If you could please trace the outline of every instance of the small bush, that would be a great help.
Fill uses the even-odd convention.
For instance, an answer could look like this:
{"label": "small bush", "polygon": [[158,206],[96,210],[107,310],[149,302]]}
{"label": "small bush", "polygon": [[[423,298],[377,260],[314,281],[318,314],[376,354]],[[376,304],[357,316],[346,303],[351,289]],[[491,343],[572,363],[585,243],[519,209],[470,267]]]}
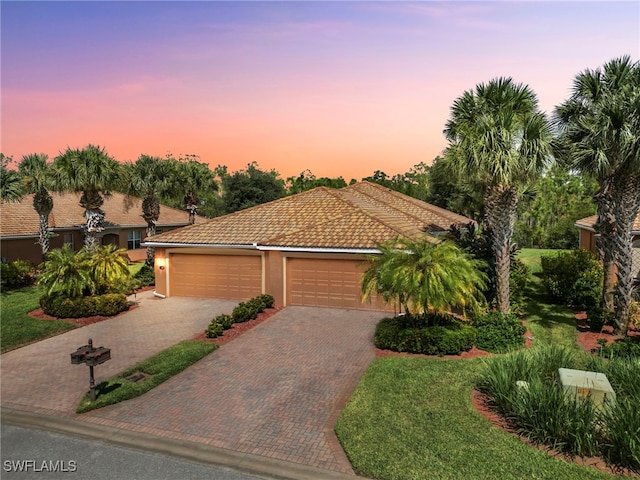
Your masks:
{"label": "small bush", "polygon": [[221,335],[223,334],[224,329],[223,325],[219,323],[214,319],[209,325],[205,332],[205,334],[207,338],[216,338]]}
{"label": "small bush", "polygon": [[149,286],[155,286],[155,272],[153,266],[150,266],[145,263],[135,275],[134,279],[138,281],[140,287]]}
{"label": "small bush", "polygon": [[550,296],[556,303],[570,305],[578,308],[587,309],[598,305],[602,295],[603,269],[595,253],[584,249],[579,249],[568,252],[562,252],[554,256],[542,256],[541,261],[543,282]]}
{"label": "small bush", "polygon": [[521,311],[525,301],[525,294],[530,278],[530,269],[523,261],[517,258],[512,258],[510,265],[510,274],[509,278],[510,294],[510,300],[513,308],[517,308]]}
{"label": "small bush", "polygon": [[604,346],[599,350],[599,355],[605,358],[619,358],[617,357],[633,359],[640,359],[640,337],[626,337],[609,345]]}
{"label": "small bush", "polygon": [[425,326],[424,320],[420,321],[408,316],[383,319],[377,326],[374,338],[375,347],[401,352],[418,353],[432,355],[457,355],[464,351],[471,349],[475,340],[475,331],[470,325],[465,325],[451,317],[448,324],[442,325]]}
{"label": "small bush", "polygon": [[261,299],[260,300],[266,309],[273,308],[275,301],[273,296],[269,294],[262,294],[255,298]]}
{"label": "small bush", "polygon": [[34,284],[35,280],[35,275],[34,270],[28,262],[21,260],[17,260],[9,263],[2,263],[0,273],[1,284],[3,289],[12,289],[26,287]]}
{"label": "small bush", "polygon": [[519,318],[513,314],[504,314],[498,311],[491,311],[472,320],[471,324],[475,327],[477,331],[476,346],[480,349],[495,353],[505,353],[520,347],[525,343],[524,335],[526,329]]}
{"label": "small bush", "polygon": [[233,309],[232,313],[233,323],[242,323],[248,321],[252,319],[252,311],[250,307],[245,304],[247,303],[241,302]]}
{"label": "small bush", "polygon": [[607,310],[597,306],[587,309],[587,323],[591,331],[596,332],[601,332],[605,325],[613,325],[615,318],[615,312],[611,312]]}
{"label": "small bush", "polygon": [[59,318],[79,318],[98,315],[105,316],[113,316],[128,309],[128,302],[125,294],[107,294],[93,296],[70,298],[59,296],[45,296],[40,299],[40,306],[46,314]]}
{"label": "small bush", "polygon": [[218,323],[223,326],[225,330],[230,328],[233,324],[233,319],[230,315],[224,314],[222,314],[217,316],[211,321]]}

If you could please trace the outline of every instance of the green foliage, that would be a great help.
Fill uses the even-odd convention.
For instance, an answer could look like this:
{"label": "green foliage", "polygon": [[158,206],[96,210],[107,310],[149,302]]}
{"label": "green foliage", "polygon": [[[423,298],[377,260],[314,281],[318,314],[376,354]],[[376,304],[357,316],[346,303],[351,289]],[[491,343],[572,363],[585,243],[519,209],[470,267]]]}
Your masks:
{"label": "green foliage", "polygon": [[232,314],[233,322],[236,323],[242,323],[251,320],[253,317],[253,310],[246,303],[242,302],[233,308]]}
{"label": "green foliage", "polygon": [[457,355],[472,348],[475,340],[475,330],[452,317],[439,324],[435,324],[424,319],[418,319],[408,316],[397,317],[384,319],[377,325],[374,340],[376,347],[400,352],[419,353],[430,355]]}
{"label": "green foliage", "polygon": [[16,170],[9,169],[8,166],[13,162],[13,158],[0,153],[0,200],[7,202],[16,202],[20,200],[24,193],[22,180],[19,174]]}
{"label": "green foliage", "polygon": [[6,263],[2,262],[0,265],[0,274],[1,286],[3,290],[10,289],[20,288],[33,285],[35,281],[35,272],[32,266],[28,262],[21,260],[17,260],[12,262]]}
{"label": "green foliage", "polygon": [[525,294],[527,290],[531,274],[529,267],[520,259],[512,257],[510,261],[510,274],[509,278],[510,292],[510,298],[512,306],[512,310],[522,310],[525,300]]}
{"label": "green foliage", "polygon": [[139,282],[139,286],[151,286],[155,285],[155,274],[154,267],[149,265],[145,264],[138,271],[134,276],[134,279]]}
{"label": "green foliage", "polygon": [[[581,456],[604,455],[619,466],[638,470],[637,445],[640,445],[640,430],[638,426],[637,403],[640,398],[640,363],[637,359],[631,360],[619,359],[615,362],[593,361],[584,351],[579,355],[562,349],[540,348],[489,359],[485,364],[485,372],[480,386],[489,396],[498,409],[519,432],[533,441],[570,454]],[[605,405],[601,410],[596,406],[591,397],[581,398],[566,393],[558,384],[557,369],[561,367],[582,370],[586,368],[604,373],[610,380],[616,391],[616,401],[620,406]],[[626,436],[621,434],[624,430],[623,424],[628,425]],[[631,387],[617,388],[630,381]],[[622,452],[618,457],[613,453],[613,449]],[[637,408],[627,408],[632,402]]]}
{"label": "green foliage", "polygon": [[128,253],[126,249],[109,244],[99,248],[91,256],[89,260],[89,267],[91,271],[91,276],[97,293],[112,293],[118,290],[119,285],[126,284],[130,277]]}
{"label": "green foliage", "polygon": [[496,311],[490,311],[488,313],[478,316],[471,321],[471,325],[475,327],[477,332],[477,336],[475,345],[480,349],[495,353],[505,353],[520,347],[524,345],[525,341],[524,336],[526,329],[519,318],[513,314],[506,314]]}
{"label": "green foliage", "polygon": [[216,338],[221,335],[223,334],[224,326],[220,323],[219,323],[214,319],[209,325],[205,331],[205,334],[207,338]]}
{"label": "green foliage", "polygon": [[219,323],[225,330],[231,328],[233,324],[233,318],[229,315],[225,314],[221,314],[217,316],[211,321],[214,322]]}
{"label": "green foliage", "polygon": [[50,251],[47,260],[44,264],[43,270],[38,279],[38,283],[43,289],[46,296],[60,295],[64,297],[73,298],[78,297],[95,292],[95,283],[91,275],[90,256],[85,248],[75,253],[69,244],[64,244],[62,248]]}
{"label": "green foliage", "polygon": [[609,345],[603,346],[599,349],[599,355],[606,358],[619,358],[640,359],[640,337],[635,337],[627,336],[620,340],[618,340]]}
{"label": "green foliage", "polygon": [[280,178],[278,173],[274,169],[268,172],[260,170],[257,163],[254,162],[247,165],[246,169],[235,172],[233,175],[226,175],[222,177],[223,195],[222,193],[223,213],[230,213],[275,200],[285,196],[284,181]]}
{"label": "green foliage", "polygon": [[605,325],[613,325],[615,318],[615,313],[602,308],[598,306],[593,306],[595,307],[590,307],[587,311],[587,323],[591,331],[597,332],[601,332]]}
{"label": "green foliage", "polygon": [[420,200],[428,201],[429,189],[430,168],[425,162],[421,162],[411,167],[409,171],[402,174],[397,174],[390,178],[384,171],[376,170],[371,176],[363,178],[362,180],[372,182]]}
{"label": "green foliage", "polygon": [[259,299],[266,309],[273,308],[275,301],[273,296],[269,294],[263,294],[256,297]]}
{"label": "green foliage", "polygon": [[578,249],[567,252],[561,252],[553,256],[543,256],[541,259],[543,282],[551,298],[558,303],[585,309],[598,305],[602,296],[603,269],[595,253],[584,249]]}
{"label": "green foliage", "polygon": [[[96,402],[91,402],[89,395],[85,395],[77,407],[76,412],[81,413],[134,398],[140,396],[181,372],[218,348],[218,345],[209,342],[193,341],[183,341],[131,367],[120,374],[96,386]],[[132,382],[125,378],[138,372],[148,375],[148,378],[138,382]]]}
{"label": "green foliage", "polygon": [[322,186],[330,188],[342,188],[347,186],[347,184],[343,177],[332,178],[324,177],[318,178],[308,169],[295,176],[289,177],[286,179],[287,193],[289,195],[293,195]]}
{"label": "green foliage", "polygon": [[43,296],[40,300],[40,306],[46,314],[59,318],[80,318],[98,315],[105,316],[113,316],[128,309],[128,303],[126,295],[114,293],[112,294],[96,295],[80,297],[66,297],[58,295]]}

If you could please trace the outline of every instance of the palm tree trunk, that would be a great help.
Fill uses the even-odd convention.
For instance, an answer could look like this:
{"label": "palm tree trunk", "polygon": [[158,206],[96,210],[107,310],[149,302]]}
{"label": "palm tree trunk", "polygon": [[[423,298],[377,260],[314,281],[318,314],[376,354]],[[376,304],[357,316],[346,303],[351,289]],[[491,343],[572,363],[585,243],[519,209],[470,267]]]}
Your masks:
{"label": "palm tree trunk", "polygon": [[603,182],[603,185],[596,195],[595,200],[597,205],[598,217],[594,229],[596,233],[596,248],[603,264],[604,272],[602,296],[602,305],[607,311],[614,312],[614,294],[616,277],[615,268],[616,261],[614,236],[616,229],[615,217],[613,211],[613,187],[610,179]]}
{"label": "palm tree trunk", "polygon": [[638,175],[628,175],[621,179],[618,186],[619,200],[616,204],[615,214],[616,228],[614,237],[617,254],[617,286],[615,298],[615,308],[616,318],[615,333],[621,335],[627,335],[629,323],[629,306],[632,299],[633,281],[633,255],[632,244],[633,238],[632,234],[633,224],[640,208],[640,174]]}
{"label": "palm tree trunk", "polygon": [[98,234],[104,230],[104,224],[105,212],[100,208],[104,202],[100,192],[93,190],[83,191],[80,200],[80,206],[86,209],[83,215],[86,220],[84,244],[91,253],[95,253],[99,246]]}
{"label": "palm tree trunk", "polygon": [[513,188],[494,187],[488,190],[485,201],[485,222],[492,232],[492,249],[494,253],[496,262],[496,297],[498,310],[503,313],[508,313],[510,308],[510,298],[509,285],[511,240],[516,216],[517,202],[517,194]]}
{"label": "palm tree trunk", "polygon": [[[153,237],[156,233],[156,226],[160,213],[160,203],[155,194],[148,194],[144,199],[142,203],[143,217],[147,223],[147,237]],[[145,263],[149,266],[154,266],[155,247],[148,246],[146,250],[146,258]]]}
{"label": "palm tree trunk", "polygon": [[50,235],[48,221],[49,215],[53,208],[53,200],[50,194],[46,190],[42,190],[34,195],[33,201],[33,205],[39,216],[39,238],[38,243],[41,247],[42,254],[44,260],[50,248]]}

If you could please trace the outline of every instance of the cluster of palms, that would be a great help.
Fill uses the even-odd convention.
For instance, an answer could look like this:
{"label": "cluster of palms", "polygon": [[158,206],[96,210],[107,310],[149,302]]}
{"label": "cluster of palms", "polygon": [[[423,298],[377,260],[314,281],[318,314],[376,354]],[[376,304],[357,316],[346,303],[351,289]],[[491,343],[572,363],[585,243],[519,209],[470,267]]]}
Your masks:
{"label": "cluster of palms", "polygon": [[[213,173],[206,164],[190,158],[185,161],[170,158],[164,159],[142,155],[133,163],[120,163],[108,155],[104,148],[89,145],[83,149],[68,149],[49,163],[45,154],[32,154],[23,157],[19,164],[18,172],[2,168],[3,184],[2,198],[6,200],[18,200],[26,193],[33,193],[33,205],[40,219],[39,243],[44,257],[49,251],[50,244],[49,215],[53,208],[53,198],[49,192],[71,192],[80,194],[79,204],[84,210],[85,225],[84,245],[90,253],[95,253],[99,245],[99,233],[104,230],[105,212],[101,209],[105,195],[112,191],[119,191],[142,198],[142,216],[147,224],[147,236],[153,236],[160,213],[160,196],[169,192],[183,191],[185,208],[189,213],[190,224],[194,222],[199,202],[198,191],[217,188]],[[153,265],[154,257],[153,249],[147,248],[147,265]],[[3,158],[3,168],[6,162]]]}
{"label": "cluster of palms", "polygon": [[[506,314],[510,308],[509,282],[511,243],[518,203],[525,190],[554,158],[596,179],[600,188],[596,196],[598,244],[607,272],[604,288],[603,305],[616,313],[616,332],[627,334],[629,319],[629,305],[632,298],[632,226],[640,207],[640,64],[625,56],[608,62],[602,69],[587,70],[577,75],[571,97],[557,108],[552,121],[539,111],[537,97],[528,86],[514,83],[511,78],[498,78],[465,93],[454,102],[444,133],[449,141],[445,156],[455,175],[471,189],[482,193],[484,206],[483,226],[491,231],[491,246],[494,257],[497,309]],[[425,240],[412,242],[400,241],[381,246],[382,255],[377,259],[373,258],[363,280],[363,290],[365,297],[375,292],[387,299],[394,298],[417,311],[440,310],[444,305],[464,307],[470,294],[481,290],[483,279],[470,273],[469,268],[460,266],[472,261],[453,262],[451,247],[430,244]],[[613,287],[615,270],[618,278]]]}

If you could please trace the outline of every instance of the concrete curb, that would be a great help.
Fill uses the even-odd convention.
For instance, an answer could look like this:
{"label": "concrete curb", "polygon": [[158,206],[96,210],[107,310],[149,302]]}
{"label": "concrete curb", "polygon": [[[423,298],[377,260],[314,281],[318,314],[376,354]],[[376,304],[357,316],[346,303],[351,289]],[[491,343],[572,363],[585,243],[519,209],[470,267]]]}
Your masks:
{"label": "concrete curb", "polygon": [[255,455],[242,453],[192,442],[163,438],[147,434],[65,418],[59,418],[6,408],[2,408],[0,420],[3,424],[50,431],[87,439],[100,441],[113,445],[141,451],[158,453],[206,465],[221,466],[267,479],[290,480],[354,480],[360,477]]}

